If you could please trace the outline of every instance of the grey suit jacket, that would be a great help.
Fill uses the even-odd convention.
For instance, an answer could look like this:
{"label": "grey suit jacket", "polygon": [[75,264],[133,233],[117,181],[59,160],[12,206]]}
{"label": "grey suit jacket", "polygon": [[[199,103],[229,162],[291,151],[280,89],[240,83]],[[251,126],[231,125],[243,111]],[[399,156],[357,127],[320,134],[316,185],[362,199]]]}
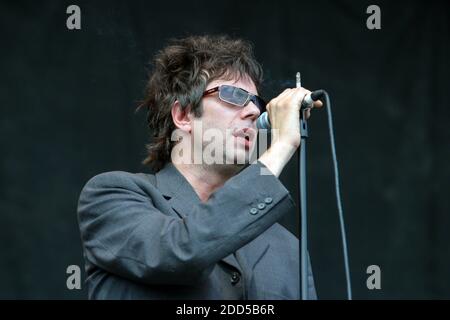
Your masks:
{"label": "grey suit jacket", "polygon": [[[185,177],[170,162],[156,174],[135,174],[117,171],[100,174],[88,181],[81,193],[78,206],[78,217],[85,260],[89,298],[94,299],[299,299],[299,265],[298,250],[299,242],[296,237],[276,222],[286,213],[294,214],[295,205],[286,189],[276,176],[270,175],[261,175],[262,163],[258,162],[247,167],[230,179],[203,204]],[[308,283],[310,297],[317,298],[310,265]]]}

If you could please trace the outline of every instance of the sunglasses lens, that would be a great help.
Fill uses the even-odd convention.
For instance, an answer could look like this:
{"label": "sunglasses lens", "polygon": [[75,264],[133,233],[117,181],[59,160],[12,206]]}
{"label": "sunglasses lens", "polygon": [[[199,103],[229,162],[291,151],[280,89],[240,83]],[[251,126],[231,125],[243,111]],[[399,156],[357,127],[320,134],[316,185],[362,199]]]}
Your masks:
{"label": "sunglasses lens", "polygon": [[232,86],[223,85],[220,89],[219,95],[221,99],[229,103],[240,106],[244,106],[247,101],[249,94],[245,91],[239,88],[237,88]]}

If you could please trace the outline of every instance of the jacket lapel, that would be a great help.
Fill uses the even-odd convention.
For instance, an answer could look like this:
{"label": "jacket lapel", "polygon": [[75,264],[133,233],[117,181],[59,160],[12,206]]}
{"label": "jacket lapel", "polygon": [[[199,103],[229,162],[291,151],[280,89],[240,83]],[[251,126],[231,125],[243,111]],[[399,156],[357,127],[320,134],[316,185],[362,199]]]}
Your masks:
{"label": "jacket lapel", "polygon": [[156,186],[163,195],[179,217],[184,218],[190,213],[190,208],[200,203],[201,202],[197,194],[185,177],[179,172],[173,164],[169,162],[160,171],[156,173]]}
{"label": "jacket lapel", "polygon": [[[193,188],[181,173],[176,168],[173,164],[169,162],[165,166],[165,167],[155,174],[156,178],[156,186],[167,200],[176,213],[181,218],[188,216],[191,208],[201,203],[200,199]],[[222,261],[235,268],[242,273],[242,269],[234,254],[231,254],[222,259]]]}

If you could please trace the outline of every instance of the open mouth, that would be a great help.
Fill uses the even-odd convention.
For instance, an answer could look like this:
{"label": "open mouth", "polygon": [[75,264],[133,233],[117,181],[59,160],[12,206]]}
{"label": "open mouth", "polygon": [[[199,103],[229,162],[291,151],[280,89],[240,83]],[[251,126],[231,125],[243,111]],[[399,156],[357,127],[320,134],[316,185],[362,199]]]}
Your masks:
{"label": "open mouth", "polygon": [[245,147],[246,149],[250,149],[252,145],[257,132],[253,128],[247,127],[242,127],[240,128],[235,128],[233,132],[233,136],[237,137],[235,138],[240,138],[241,142]]}
{"label": "open mouth", "polygon": [[239,129],[234,131],[233,134],[234,136],[239,137],[245,138],[245,140],[249,141],[253,140],[252,139],[256,134],[256,133],[253,129],[247,128],[242,128],[244,129]]}
{"label": "open mouth", "polygon": [[246,135],[244,136],[244,135],[239,137],[243,138],[243,143],[246,149],[249,149],[252,142],[251,142],[252,140],[250,135]]}

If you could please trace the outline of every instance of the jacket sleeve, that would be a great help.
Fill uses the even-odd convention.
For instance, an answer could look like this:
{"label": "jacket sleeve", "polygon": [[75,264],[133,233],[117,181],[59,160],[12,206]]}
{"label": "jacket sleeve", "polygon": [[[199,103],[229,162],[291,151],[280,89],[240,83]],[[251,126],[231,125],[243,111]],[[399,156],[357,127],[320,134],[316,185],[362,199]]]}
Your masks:
{"label": "jacket sleeve", "polygon": [[192,206],[187,206],[184,219],[162,213],[154,205],[149,193],[135,181],[140,177],[124,172],[110,172],[97,175],[86,184],[81,193],[78,205],[78,218],[85,255],[91,263],[111,273],[146,284],[193,284],[206,278],[214,267],[215,263],[232,253],[261,234],[278,220],[286,213],[294,209],[294,203],[287,190],[276,176],[260,174],[265,167],[262,163],[258,162],[249,166],[230,179],[204,203]]}

